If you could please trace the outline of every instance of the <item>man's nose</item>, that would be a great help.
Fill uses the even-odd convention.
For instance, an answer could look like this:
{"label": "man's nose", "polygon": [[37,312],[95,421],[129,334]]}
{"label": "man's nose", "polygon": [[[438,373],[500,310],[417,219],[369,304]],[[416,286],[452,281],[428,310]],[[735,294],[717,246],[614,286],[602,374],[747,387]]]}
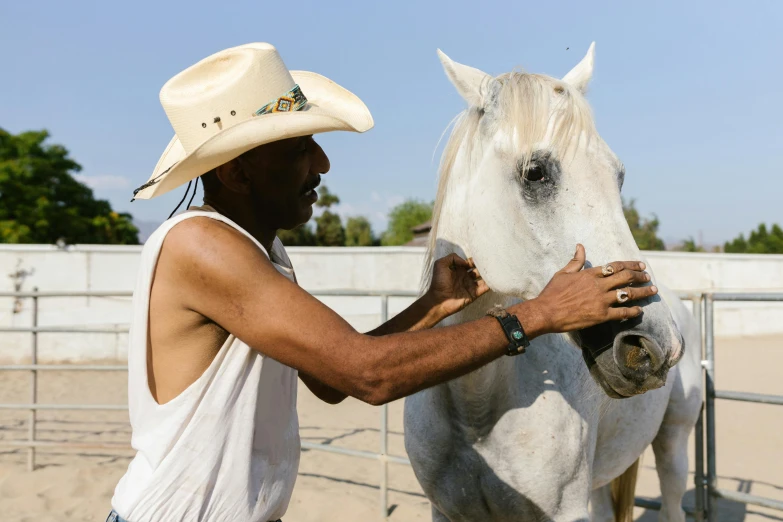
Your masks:
{"label": "man's nose", "polygon": [[311,169],[314,173],[321,174],[326,174],[330,169],[330,162],[328,157],[318,143],[313,140],[312,145],[312,158]]}

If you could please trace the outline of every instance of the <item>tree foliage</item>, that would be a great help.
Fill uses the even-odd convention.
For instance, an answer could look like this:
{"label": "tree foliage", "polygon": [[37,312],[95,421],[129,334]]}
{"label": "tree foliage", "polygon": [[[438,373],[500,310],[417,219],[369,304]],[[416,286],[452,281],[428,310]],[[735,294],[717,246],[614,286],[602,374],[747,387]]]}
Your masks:
{"label": "tree foliage", "polygon": [[279,230],[277,236],[285,246],[316,246],[316,241],[315,234],[309,223],[305,223],[291,230]]}
{"label": "tree foliage", "polygon": [[693,237],[691,237],[684,241],[678,250],[685,252],[689,252],[693,253],[700,252],[706,252],[702,246],[696,244],[696,242]]}
{"label": "tree foliage", "polygon": [[623,208],[624,214],[637,246],[642,250],[665,250],[664,242],[657,236],[658,229],[660,224],[658,219],[655,215],[650,219],[641,217],[635,206],[635,200],[632,199],[628,202],[623,201]]}
{"label": "tree foliage", "polygon": [[69,153],[63,146],[44,143],[49,136],[47,131],[32,131],[14,135],[0,128],[0,243],[42,243],[53,244],[61,240],[69,244],[138,244],[138,232],[129,214],[114,212],[107,201],[96,199],[91,189],[74,178],[72,173],[81,171],[81,166],[69,157]]}
{"label": "tree foliage", "polygon": [[347,220],[345,231],[345,246],[372,246],[374,243],[374,238],[370,223],[365,217],[360,216],[358,217],[352,217]]}
{"label": "tree foliage", "polygon": [[783,229],[777,224],[773,224],[768,232],[766,225],[762,223],[757,230],[751,231],[747,240],[743,233],[732,241],[725,243],[724,248],[725,252],[730,253],[778,254],[783,254]]}
{"label": "tree foliage", "polygon": [[332,205],[339,204],[340,200],[338,196],[330,192],[327,186],[323,185],[318,191],[318,199],[316,203],[317,207],[329,209]]}
{"label": "tree foliage", "polygon": [[319,198],[316,204],[317,206],[325,209],[320,216],[315,218],[316,224],[316,244],[319,246],[345,246],[345,233],[340,216],[330,211],[330,207],[340,202],[339,197],[329,192],[328,187],[324,186],[319,191]]}
{"label": "tree foliage", "polygon": [[433,203],[424,202],[417,200],[410,199],[393,208],[389,215],[389,222],[387,230],[383,235],[381,241],[384,246],[403,245],[412,240],[413,236],[412,228],[425,222],[431,219],[432,215]]}
{"label": "tree foliage", "polygon": [[316,234],[316,242],[317,246],[325,246],[330,247],[341,246],[345,246],[345,230],[342,225],[341,219],[339,215],[326,209],[320,216],[316,218],[317,225]]}

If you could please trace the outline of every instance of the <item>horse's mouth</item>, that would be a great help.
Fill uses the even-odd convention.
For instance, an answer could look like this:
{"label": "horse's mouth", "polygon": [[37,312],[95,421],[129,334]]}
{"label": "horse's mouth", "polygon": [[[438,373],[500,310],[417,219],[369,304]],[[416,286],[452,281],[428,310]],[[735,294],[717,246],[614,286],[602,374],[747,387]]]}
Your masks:
{"label": "horse's mouth", "polygon": [[607,396],[614,399],[623,399],[632,397],[639,394],[624,395],[620,393],[611,386],[605,379],[601,378],[598,371],[597,366],[593,366],[590,370],[591,375],[593,378],[593,380],[599,384]]}
{"label": "horse's mouth", "polygon": [[[569,334],[573,341],[581,350],[585,362],[594,381],[599,384],[607,396],[616,399],[630,398],[661,386],[665,383],[665,375],[668,369],[667,365],[645,375],[631,375],[628,368],[620,368],[615,358],[615,345],[619,342],[618,335],[629,335],[629,331],[640,323],[628,321],[623,323],[615,322],[604,323]],[[662,373],[662,379],[657,377]]]}
{"label": "horse's mouth", "polygon": [[599,384],[607,396],[614,399],[622,399],[630,397],[634,395],[626,395],[621,393],[614,388],[609,383],[602,375],[600,369],[595,360],[600,354],[612,349],[614,341],[614,334],[610,325],[602,324],[572,333],[571,336],[574,341],[581,350],[586,364],[594,381]]}

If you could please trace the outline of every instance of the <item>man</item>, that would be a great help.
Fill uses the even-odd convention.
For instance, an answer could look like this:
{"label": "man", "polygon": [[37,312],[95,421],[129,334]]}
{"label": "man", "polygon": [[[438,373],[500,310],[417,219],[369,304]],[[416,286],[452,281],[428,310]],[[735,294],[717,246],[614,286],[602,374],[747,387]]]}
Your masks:
{"label": "man", "polygon": [[297,285],[293,270],[276,233],[309,221],[321,176],[329,171],[329,160],[312,135],[333,130],[367,131],[374,124],[368,110],[356,96],[314,72],[288,72],[276,50],[268,44],[252,44],[219,52],[175,76],[161,90],[161,101],[176,133],[150,179],[136,193],[137,199],[154,197],[195,179],[204,181],[205,204],[166,221],[146,243],[141,260],[129,346],[129,403],[133,446],[138,452],[116,489],[110,520],[135,522],[224,521],[268,522],[284,516],[296,478],[300,449],[296,409],[297,376],[322,400],[335,404],[349,395],[371,404],[382,404],[465,374],[501,356],[522,353],[528,340],[545,333],[571,330],[639,315],[640,307],[614,307],[617,288],[625,288],[632,300],[654,295],[655,287],[631,287],[650,280],[640,262],[616,262],[608,269],[582,270],[586,254],[579,245],[573,260],[555,276],[539,297],[472,323],[427,330],[488,290],[472,263],[454,254],[435,263],[432,287],[410,307],[368,335],[360,333]]}

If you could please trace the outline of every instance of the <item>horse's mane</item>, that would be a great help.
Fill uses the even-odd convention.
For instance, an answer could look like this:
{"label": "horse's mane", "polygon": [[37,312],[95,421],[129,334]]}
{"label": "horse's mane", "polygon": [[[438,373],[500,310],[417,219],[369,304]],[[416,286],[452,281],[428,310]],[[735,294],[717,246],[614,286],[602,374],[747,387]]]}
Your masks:
{"label": "horse's mane", "polygon": [[[491,125],[492,130],[503,130],[518,140],[517,152],[524,163],[522,167],[526,168],[535,146],[545,140],[551,125],[551,132],[547,148],[562,159],[578,142],[579,136],[583,135],[588,139],[596,133],[590,107],[582,94],[568,84],[548,76],[515,71],[497,76],[500,87],[495,94],[491,114],[487,114],[482,108],[470,107],[458,115],[450,124],[453,128],[441,158],[439,169],[439,183],[432,216],[432,223],[422,279],[423,290],[429,285],[432,270],[441,215],[455,160],[462,146],[468,147],[466,153],[470,155],[477,140],[474,139],[482,120],[489,118],[484,124]],[[556,106],[552,107],[552,92],[556,94]]]}

